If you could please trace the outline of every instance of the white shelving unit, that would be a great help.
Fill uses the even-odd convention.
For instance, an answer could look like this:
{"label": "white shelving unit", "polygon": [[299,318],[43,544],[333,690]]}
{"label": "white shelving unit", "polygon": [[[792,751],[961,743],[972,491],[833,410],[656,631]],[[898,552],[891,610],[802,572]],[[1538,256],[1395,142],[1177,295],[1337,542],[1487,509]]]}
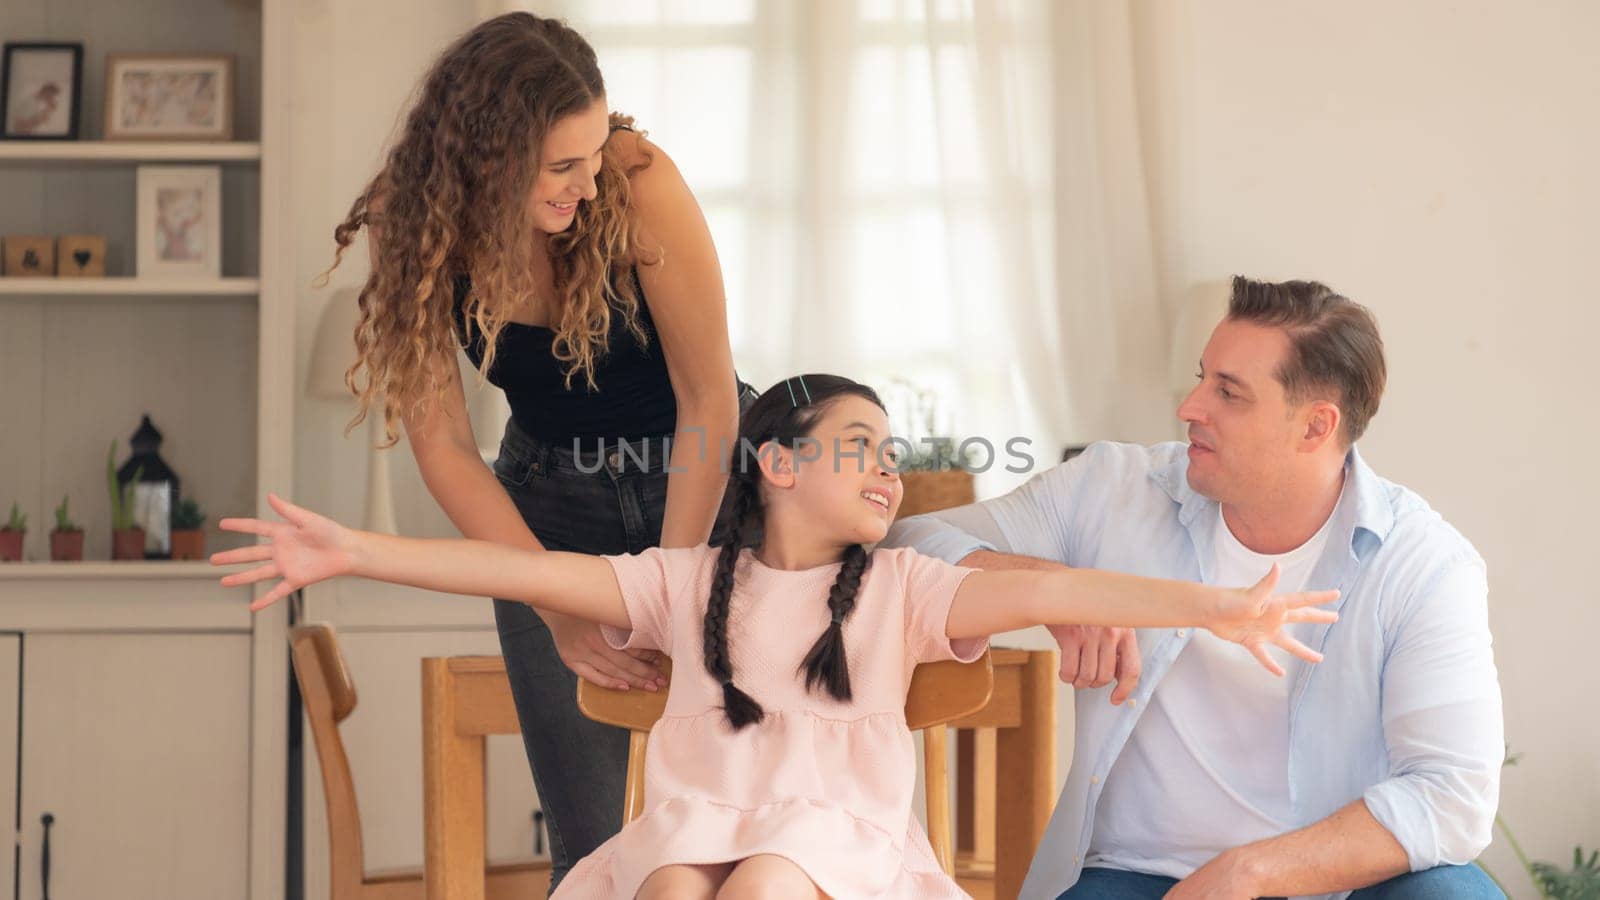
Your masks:
{"label": "white shelving unit", "polygon": [[92,141],[0,141],[0,163],[98,163],[117,164],[128,163],[195,162],[246,163],[259,161],[262,155],[261,144],[257,142],[210,142]]}
{"label": "white shelving unit", "polygon": [[35,562],[13,563],[0,566],[0,582],[39,579],[66,580],[142,580],[191,579],[208,580],[218,578],[221,571],[206,561],[84,561],[63,563],[53,562]]}
{"label": "white shelving unit", "polygon": [[[151,0],[132,5],[113,0],[18,0],[0,4],[0,32],[13,39],[83,42],[81,141],[0,141],[0,234],[102,234],[108,239],[108,278],[0,278],[0,499],[0,508],[19,499],[30,515],[26,563],[0,564],[0,702],[0,797],[9,814],[0,828],[0,899],[42,896],[43,813],[56,816],[50,883],[55,896],[280,900],[285,894],[287,715],[287,603],[253,614],[247,608],[262,586],[223,588],[207,562],[107,562],[106,441],[115,436],[121,458],[140,413],[148,411],[167,437],[162,452],[207,511],[211,551],[237,542],[214,529],[221,515],[266,515],[265,490],[293,483],[295,280],[279,271],[292,254],[289,147],[295,4],[281,0]],[[235,142],[95,141],[103,115],[105,55],[124,52],[235,55]],[[151,163],[221,166],[223,278],[133,278],[135,168]],[[51,507],[69,491],[73,516],[88,532],[87,562],[47,563]]]}
{"label": "white shelving unit", "polygon": [[58,278],[0,277],[0,296],[140,296],[185,297],[205,296],[226,297],[253,296],[259,293],[260,283],[258,278],[230,277],[215,279],[192,279],[121,277],[89,278]]}

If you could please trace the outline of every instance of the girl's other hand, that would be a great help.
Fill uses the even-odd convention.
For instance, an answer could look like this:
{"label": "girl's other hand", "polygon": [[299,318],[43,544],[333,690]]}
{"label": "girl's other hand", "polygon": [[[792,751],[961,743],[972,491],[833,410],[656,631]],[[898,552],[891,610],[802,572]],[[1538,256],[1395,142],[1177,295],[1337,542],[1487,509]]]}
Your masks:
{"label": "girl's other hand", "polygon": [[1324,656],[1284,632],[1282,626],[1289,623],[1304,622],[1332,623],[1338,620],[1337,612],[1311,608],[1334,601],[1340,595],[1338,591],[1305,592],[1281,595],[1272,594],[1281,573],[1275,563],[1267,574],[1251,588],[1222,590],[1217,609],[1205,626],[1218,637],[1244,645],[1267,670],[1281,677],[1285,671],[1266,651],[1267,644],[1273,644],[1308,662],[1320,663]]}
{"label": "girl's other hand", "polygon": [[212,564],[263,563],[253,568],[224,576],[220,584],[230,587],[249,584],[273,578],[283,578],[273,589],[251,602],[251,612],[258,611],[304,586],[353,571],[356,533],[332,520],[318,515],[269,493],[268,502],[286,521],[270,522],[252,518],[224,518],[218,524],[222,530],[257,535],[268,540],[255,545],[213,554],[210,558]]}

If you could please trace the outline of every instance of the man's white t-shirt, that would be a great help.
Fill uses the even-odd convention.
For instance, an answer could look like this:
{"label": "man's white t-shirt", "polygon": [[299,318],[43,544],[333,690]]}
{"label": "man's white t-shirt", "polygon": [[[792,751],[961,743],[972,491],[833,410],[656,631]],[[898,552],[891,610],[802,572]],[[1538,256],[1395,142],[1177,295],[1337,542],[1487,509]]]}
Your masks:
{"label": "man's white t-shirt", "polygon": [[[1161,682],[1108,775],[1096,809],[1086,865],[1121,869],[1182,879],[1225,850],[1292,830],[1288,783],[1288,680],[1271,675],[1245,648],[1198,628]],[[1276,594],[1303,591],[1324,549],[1334,514],[1306,544],[1281,555],[1258,554],[1244,546],[1228,528],[1219,507],[1215,522],[1214,555],[1207,584],[1239,588],[1257,583],[1275,561],[1281,568]],[[1274,646],[1267,649],[1282,667],[1291,656]]]}

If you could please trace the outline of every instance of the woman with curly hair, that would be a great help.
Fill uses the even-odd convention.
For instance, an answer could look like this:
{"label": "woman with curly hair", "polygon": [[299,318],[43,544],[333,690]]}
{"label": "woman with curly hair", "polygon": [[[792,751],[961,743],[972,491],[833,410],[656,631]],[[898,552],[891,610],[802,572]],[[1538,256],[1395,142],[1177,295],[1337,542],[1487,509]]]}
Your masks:
{"label": "woman with curly hair", "polygon": [[[518,547],[612,554],[705,544],[713,535],[726,485],[724,458],[736,434],[741,400],[754,395],[734,375],[720,270],[705,219],[671,159],[609,109],[594,52],[581,36],[559,21],[514,12],[484,22],[453,43],[432,66],[387,160],[335,231],[339,258],[362,228],[368,228],[372,267],[359,301],[358,360],[346,377],[365,414],[383,414],[391,445],[402,425],[428,489],[464,536]],[[659,689],[665,685],[653,653],[614,651],[591,622],[497,598],[496,622],[529,759],[549,827],[554,887],[572,865],[620,829],[627,755],[627,732],[586,720],[575,707],[576,676],[615,688]],[[507,397],[512,411],[491,475],[475,445],[456,356],[458,347]]]}

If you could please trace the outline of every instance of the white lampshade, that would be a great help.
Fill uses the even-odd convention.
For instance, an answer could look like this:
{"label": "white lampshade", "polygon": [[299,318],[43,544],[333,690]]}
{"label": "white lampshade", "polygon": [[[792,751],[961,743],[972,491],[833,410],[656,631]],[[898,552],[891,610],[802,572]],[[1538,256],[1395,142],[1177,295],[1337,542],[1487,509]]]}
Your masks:
{"label": "white lampshade", "polygon": [[1175,397],[1181,399],[1193,389],[1200,357],[1213,331],[1225,316],[1231,296],[1231,284],[1223,281],[1208,281],[1192,285],[1186,293],[1176,319],[1172,340],[1169,370],[1169,386]]}
{"label": "white lampshade", "polygon": [[346,372],[356,359],[354,332],[359,320],[358,289],[346,287],[335,291],[320,316],[308,374],[306,389],[307,395],[321,399],[342,399],[353,397],[344,380]]}
{"label": "white lampshade", "polygon": [[[318,399],[354,401],[354,396],[345,383],[345,374],[356,359],[354,332],[359,320],[358,289],[341,287],[331,297],[320,318],[307,378],[306,393]],[[365,530],[391,534],[398,533],[393,507],[388,455],[377,447],[385,438],[383,409],[380,396],[367,413],[368,477],[363,524]]]}

